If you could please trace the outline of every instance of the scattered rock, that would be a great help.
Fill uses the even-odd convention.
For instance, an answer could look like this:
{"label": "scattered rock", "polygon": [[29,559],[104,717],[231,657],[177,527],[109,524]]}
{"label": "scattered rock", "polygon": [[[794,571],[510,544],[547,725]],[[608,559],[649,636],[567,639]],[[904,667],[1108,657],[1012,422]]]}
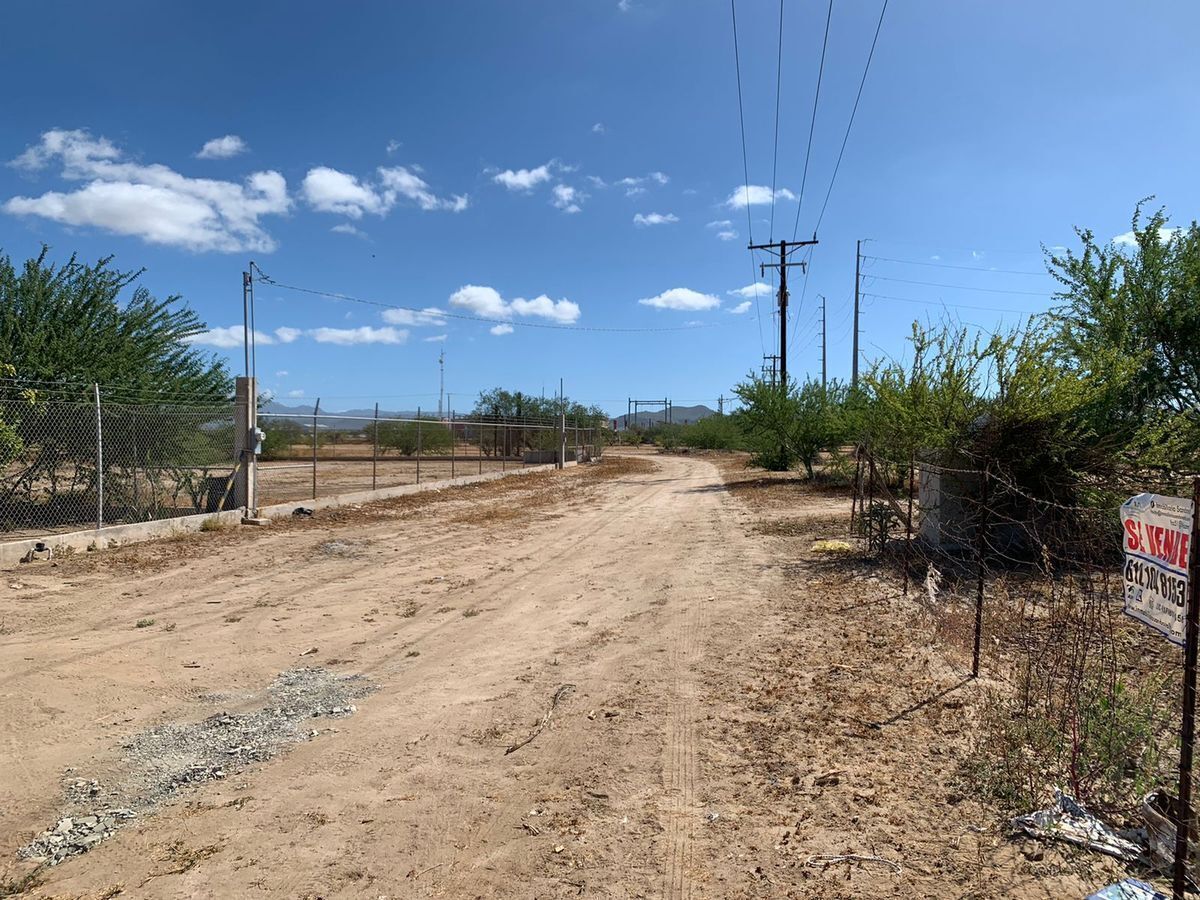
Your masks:
{"label": "scattered rock", "polygon": [[269,686],[265,707],[251,713],[218,713],[198,722],[161,725],[136,734],[124,747],[126,773],[113,784],[72,777],[65,791],[69,813],[19,851],[22,857],[52,865],[91,849],[131,821],[152,812],[183,789],[241,773],[246,768],[284,752],[290,745],[314,738],[320,733],[306,724],[313,717],[346,717],[358,711],[352,701],[374,692],[374,686],[361,676],[341,676],[317,667],[287,670]]}

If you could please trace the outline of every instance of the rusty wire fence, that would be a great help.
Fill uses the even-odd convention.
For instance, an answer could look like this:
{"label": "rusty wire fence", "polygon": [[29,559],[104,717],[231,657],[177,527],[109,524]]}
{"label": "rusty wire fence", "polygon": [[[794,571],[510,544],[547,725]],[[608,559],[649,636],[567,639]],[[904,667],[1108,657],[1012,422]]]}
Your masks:
{"label": "rusty wire fence", "polygon": [[982,678],[989,699],[977,728],[978,749],[970,772],[975,781],[1014,811],[1046,804],[1051,787],[1058,787],[1096,810],[1129,824],[1139,821],[1144,804],[1164,795],[1155,789],[1177,778],[1176,755],[1181,662],[1179,650],[1124,612],[1125,588],[1120,505],[1142,491],[1187,498],[1193,489],[1186,478],[1132,472],[1073,477],[1033,460],[998,461],[958,453],[951,459],[890,458],[885,451],[858,449],[850,528],[868,557],[894,569],[901,589],[922,613],[913,620],[914,637],[932,638],[966,680]]}

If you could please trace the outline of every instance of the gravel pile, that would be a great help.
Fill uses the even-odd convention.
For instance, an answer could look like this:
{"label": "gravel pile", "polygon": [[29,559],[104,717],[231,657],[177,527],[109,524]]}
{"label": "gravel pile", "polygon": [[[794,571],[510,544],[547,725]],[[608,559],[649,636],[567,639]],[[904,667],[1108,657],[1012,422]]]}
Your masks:
{"label": "gravel pile", "polygon": [[222,712],[196,723],[160,725],[140,733],[123,746],[125,774],[111,784],[71,776],[66,787],[67,813],[20,851],[23,857],[52,865],[91,849],[126,824],[149,813],[185,788],[239,774],[254,764],[270,759],[292,745],[318,736],[313,719],[347,717],[357,710],[352,701],[371,694],[375,686],[360,676],[341,676],[318,667],[287,670],[268,688],[266,706],[249,714]]}

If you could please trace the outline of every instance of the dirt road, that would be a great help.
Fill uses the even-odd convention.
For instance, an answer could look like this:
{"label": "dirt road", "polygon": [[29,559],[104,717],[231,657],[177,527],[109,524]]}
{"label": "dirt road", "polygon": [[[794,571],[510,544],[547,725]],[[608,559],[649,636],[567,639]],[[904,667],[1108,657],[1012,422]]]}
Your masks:
{"label": "dirt road", "polygon": [[[26,888],[33,897],[135,897],[738,897],[1049,896],[1083,887],[1051,852],[1035,867],[1013,850],[984,806],[957,795],[954,776],[974,698],[942,650],[923,637],[914,608],[886,595],[880,580],[812,556],[812,538],[844,533],[844,502],[766,480],[727,484],[720,467],[702,458],[655,456],[520,478],[232,533],[208,534],[19,569],[0,578],[0,848],[3,883],[13,885],[34,868],[16,852],[66,814],[73,784],[121,784],[148,728],[261,711],[278,674],[301,666],[365,677],[375,688],[350,715],[313,718],[313,732],[274,758],[184,787],[84,854],[38,870]],[[558,696],[547,727],[514,753],[504,751],[535,733]]]}
{"label": "dirt road", "polygon": [[[61,814],[64,778],[116,776],[123,743],[151,724],[200,720],[221,710],[253,707],[277,673],[305,663],[364,675],[379,688],[333,729],[240,776],[204,785],[90,851],[43,873],[43,893],[90,896],[120,885],[132,896],[575,896],[582,891],[619,896],[690,896],[704,868],[695,837],[706,823],[696,749],[704,714],[697,701],[696,670],[712,622],[729,616],[766,587],[761,550],[743,531],[715,468],[708,462],[663,458],[602,481],[581,470],[527,480],[521,491],[361,515],[233,540],[220,535],[6,574],[0,615],[7,624],[0,664],[0,717],[7,723],[0,766],[0,832],[7,857]],[[529,734],[563,684],[574,684],[537,740],[510,755],[504,749]]]}

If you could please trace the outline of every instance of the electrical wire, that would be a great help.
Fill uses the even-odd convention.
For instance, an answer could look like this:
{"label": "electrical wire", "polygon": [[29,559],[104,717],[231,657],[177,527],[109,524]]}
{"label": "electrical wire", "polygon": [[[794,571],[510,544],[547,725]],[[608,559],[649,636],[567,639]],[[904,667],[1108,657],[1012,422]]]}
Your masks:
{"label": "electrical wire", "polygon": [[830,199],[852,128],[875,50],[889,0],[884,0],[868,56],[847,127],[835,165],[821,210],[814,228],[814,235],[818,232]]}
{"label": "electrical wire", "polygon": [[1045,291],[1027,291],[980,287],[964,285],[904,279],[880,275],[871,275],[864,278],[900,283],[981,292],[989,293],[1034,296],[1050,299],[1050,294]]}
{"label": "electrical wire", "polygon": [[959,265],[929,261],[923,261],[877,256],[868,256],[864,255],[862,259],[910,265],[971,271],[986,273],[1009,274],[1037,276],[1049,276],[1047,271],[1002,269],[998,268]]}
{"label": "electrical wire", "polygon": [[[749,200],[749,186],[748,161],[740,69],[740,56],[738,42],[736,16],[736,0],[730,0],[733,31],[739,119],[744,177],[743,181],[745,190],[748,240],[749,245],[753,245],[752,216]],[[756,290],[755,295],[755,308],[760,340],[760,349],[765,356],[765,345],[762,328],[761,306]],[[749,250],[752,276],[751,283],[757,283],[754,252]]]}
{"label": "electrical wire", "polygon": [[1011,313],[1031,316],[1042,315],[1040,311],[1023,310],[1008,308],[1001,308],[964,304],[948,303],[941,301],[926,300],[893,296],[871,292],[863,292],[860,296],[933,306],[967,309],[992,312]]}
{"label": "electrical wire", "polygon": [[833,5],[833,0],[829,0],[824,35],[814,98],[804,166],[797,206],[796,217],[792,239],[796,239],[802,209],[814,135],[818,105],[831,21]]}
{"label": "electrical wire", "polygon": [[775,116],[771,192],[771,204],[769,234],[769,244],[774,242],[774,222],[776,202],[776,184],[778,153],[778,144],[780,113],[782,62],[784,0],[780,0],[777,61],[777,74]]}
{"label": "electrical wire", "polygon": [[641,328],[632,328],[572,325],[514,321],[439,310],[435,314],[423,309],[353,296],[341,293],[286,284],[275,280],[258,269],[260,282],[281,289],[387,309],[395,309],[444,318],[521,327],[568,331],[611,333],[652,333],[690,331],[716,326],[706,324]]}

